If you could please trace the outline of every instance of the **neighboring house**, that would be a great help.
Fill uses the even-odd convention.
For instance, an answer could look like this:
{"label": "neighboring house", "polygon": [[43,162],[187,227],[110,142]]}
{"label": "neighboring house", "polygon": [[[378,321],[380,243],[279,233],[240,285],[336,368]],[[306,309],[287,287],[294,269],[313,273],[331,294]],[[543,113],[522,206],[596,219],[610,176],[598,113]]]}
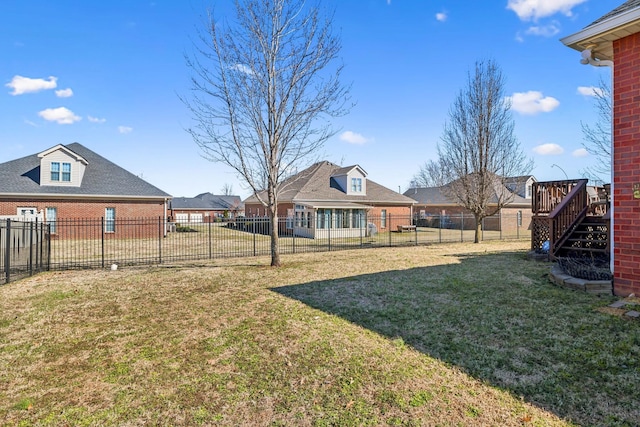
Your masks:
{"label": "neighboring house", "polygon": [[129,218],[166,218],[167,210],[167,203],[171,196],[78,143],[67,145],[60,144],[36,154],[0,164],[0,217],[25,220],[37,219],[49,223],[53,234],[60,234],[56,222],[69,219],[104,219],[104,231],[117,236],[116,219]]}
{"label": "neighboring house", "polygon": [[181,197],[174,197],[170,203],[170,214],[172,221],[179,223],[207,223],[216,221],[224,218],[231,219],[243,214],[244,209],[240,196],[214,195],[208,192],[197,195],[193,198]]}
{"label": "neighboring house", "polygon": [[[446,195],[442,187],[420,187],[409,189],[403,194],[415,200],[414,213],[418,225],[471,229],[475,229],[475,221],[472,217],[472,213],[463,207],[456,201]],[[532,213],[531,209],[532,185],[536,180],[532,175],[517,177],[507,178],[503,187],[495,192],[501,191],[513,199],[499,211],[501,221],[485,221],[484,229],[489,230],[514,229],[518,227],[530,228]],[[488,205],[491,210],[497,207],[497,199]],[[460,214],[469,215],[464,220],[464,224],[460,223],[461,219]]]}
{"label": "neighboring house", "polygon": [[[339,229],[342,237],[357,236],[372,223],[378,231],[396,230],[397,225],[410,225],[414,200],[387,188],[367,178],[367,173],[359,166],[340,167],[327,161],[321,161],[287,179],[282,185],[278,201],[278,217],[287,219],[285,229],[279,232],[313,238],[329,237],[331,230]],[[267,211],[255,195],[245,200],[245,212],[248,217],[257,216],[267,216]],[[259,196],[266,201],[266,195],[263,191]]]}
{"label": "neighboring house", "polygon": [[581,63],[599,66],[611,66],[613,75],[612,90],[613,124],[612,169],[612,191],[611,210],[612,250],[611,254],[614,292],[616,295],[625,296],[633,293],[640,294],[640,270],[637,266],[640,259],[640,181],[640,128],[638,100],[640,96],[640,77],[638,65],[640,58],[640,0],[629,0],[576,33],[562,39],[565,45],[582,53]]}

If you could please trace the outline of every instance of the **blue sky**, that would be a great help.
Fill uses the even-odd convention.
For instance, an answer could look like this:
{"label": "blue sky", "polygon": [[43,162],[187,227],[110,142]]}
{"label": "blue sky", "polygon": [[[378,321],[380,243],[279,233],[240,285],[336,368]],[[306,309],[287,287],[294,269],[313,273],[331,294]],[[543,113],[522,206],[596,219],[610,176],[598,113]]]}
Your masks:
{"label": "blue sky", "polygon": [[[611,77],[609,69],[580,65],[580,54],[564,46],[558,39],[577,32],[625,0],[325,0],[323,4],[335,8],[334,28],[341,37],[345,84],[352,84],[351,97],[356,103],[348,115],[332,121],[338,133],[326,143],[319,157],[341,165],[359,164],[372,180],[395,190],[405,191],[421,165],[438,157],[436,149],[455,96],[466,84],[467,75],[477,60],[492,59],[500,66],[506,78],[505,93],[512,98],[515,133],[525,153],[535,161],[534,177],[541,181],[581,177],[581,171],[594,160],[583,151],[581,123],[597,119],[590,88]],[[188,94],[190,70],[184,64],[183,54],[190,51],[203,12],[214,4],[216,18],[232,17],[232,1],[170,0],[89,1],[3,0],[0,6],[0,108],[0,163],[39,152],[56,145],[78,142],[174,196],[191,197],[203,192],[219,193],[225,184],[233,185],[234,193],[246,198],[249,194],[230,167],[205,160],[185,129],[192,125],[189,113],[177,96]]]}

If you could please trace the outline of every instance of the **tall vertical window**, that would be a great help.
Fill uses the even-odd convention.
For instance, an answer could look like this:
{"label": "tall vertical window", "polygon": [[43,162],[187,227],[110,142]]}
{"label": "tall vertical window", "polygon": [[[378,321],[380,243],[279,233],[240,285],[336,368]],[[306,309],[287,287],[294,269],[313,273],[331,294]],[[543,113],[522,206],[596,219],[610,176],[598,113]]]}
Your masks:
{"label": "tall vertical window", "polygon": [[351,188],[352,192],[362,192],[362,178],[351,178]]}
{"label": "tall vertical window", "polygon": [[46,221],[48,225],[49,223],[50,229],[50,233],[56,233],[57,212],[57,208],[53,207],[47,207],[46,210]]}
{"label": "tall vertical window", "polygon": [[387,211],[386,209],[382,209],[381,213],[380,224],[381,228],[386,228],[387,224]]}
{"label": "tall vertical window", "polygon": [[115,232],[115,208],[114,208],[109,207],[105,209],[105,232]]}
{"label": "tall vertical window", "polygon": [[51,181],[59,181],[60,179],[60,163],[58,162],[51,162]]}
{"label": "tall vertical window", "polygon": [[69,163],[62,163],[62,181],[65,182],[70,182],[71,180],[71,164]]}

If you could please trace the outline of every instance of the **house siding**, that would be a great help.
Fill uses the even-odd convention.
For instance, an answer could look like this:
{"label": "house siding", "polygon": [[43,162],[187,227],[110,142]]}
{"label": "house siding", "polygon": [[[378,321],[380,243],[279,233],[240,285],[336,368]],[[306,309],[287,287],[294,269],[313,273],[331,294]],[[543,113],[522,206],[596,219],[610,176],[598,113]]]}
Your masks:
{"label": "house siding", "polygon": [[640,294],[640,199],[633,197],[634,185],[640,184],[640,36],[640,32],[613,42],[615,64],[614,73],[614,98],[613,102],[614,136],[614,149],[613,158],[614,180],[613,190],[614,198],[614,227],[613,232],[614,258],[614,294],[624,297],[632,293]]}

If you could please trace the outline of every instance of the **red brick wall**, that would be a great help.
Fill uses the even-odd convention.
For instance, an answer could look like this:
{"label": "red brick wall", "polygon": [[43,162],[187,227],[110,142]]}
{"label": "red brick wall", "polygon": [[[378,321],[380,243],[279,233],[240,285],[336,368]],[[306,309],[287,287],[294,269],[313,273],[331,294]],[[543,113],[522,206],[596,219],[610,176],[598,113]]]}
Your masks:
{"label": "red brick wall", "polygon": [[626,296],[632,293],[640,296],[640,199],[633,199],[633,186],[640,182],[640,32],[614,42],[614,123],[614,153],[613,158],[614,180],[614,222],[613,233],[614,255],[614,294],[621,296]]}
{"label": "red brick wall", "polygon": [[[91,236],[95,235],[95,230],[89,231],[92,227],[91,220],[98,220],[104,217],[106,208],[115,208],[116,221],[137,218],[153,219],[164,218],[165,213],[163,201],[112,201],[108,200],[76,201],[69,201],[46,199],[16,199],[8,200],[0,200],[0,215],[16,215],[18,207],[34,207],[46,215],[46,208],[56,208],[59,228],[56,234],[57,238],[71,237],[82,238],[84,233]],[[157,225],[134,225],[126,227],[116,226],[115,233],[107,233],[112,237],[124,235],[128,237],[143,237],[148,234],[157,235]],[[65,220],[75,220],[89,220],[81,225],[76,221],[74,229],[65,227]]]}
{"label": "red brick wall", "polygon": [[[373,222],[380,231],[381,229],[380,219],[383,208],[387,210],[387,226],[383,230],[391,229],[396,230],[398,225],[409,225],[411,222],[411,208],[407,206],[374,206],[367,214],[369,218],[369,222]],[[259,204],[245,204],[245,212],[247,217],[258,216],[266,216],[265,208]],[[293,204],[289,203],[280,203],[278,206],[278,216],[281,218],[286,218],[288,209],[293,209]]]}

